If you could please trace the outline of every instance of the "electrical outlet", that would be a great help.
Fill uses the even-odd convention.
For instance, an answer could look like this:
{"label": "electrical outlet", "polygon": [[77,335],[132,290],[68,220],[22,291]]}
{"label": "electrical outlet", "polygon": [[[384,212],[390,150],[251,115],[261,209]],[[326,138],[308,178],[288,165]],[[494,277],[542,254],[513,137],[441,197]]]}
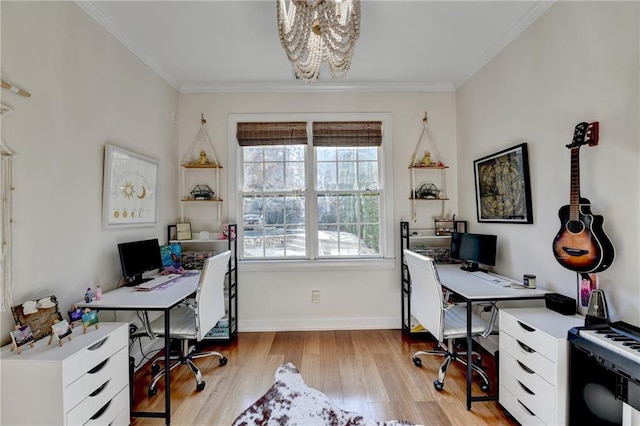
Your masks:
{"label": "electrical outlet", "polygon": [[320,291],[318,290],[312,290],[312,303],[320,303]]}

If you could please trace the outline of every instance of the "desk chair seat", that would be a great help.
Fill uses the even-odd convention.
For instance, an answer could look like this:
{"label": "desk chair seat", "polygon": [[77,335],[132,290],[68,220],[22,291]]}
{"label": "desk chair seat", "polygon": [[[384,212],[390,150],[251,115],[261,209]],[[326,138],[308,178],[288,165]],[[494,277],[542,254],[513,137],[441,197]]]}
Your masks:
{"label": "desk chair seat", "polygon": [[[422,362],[419,356],[426,355],[437,355],[446,357],[439,369],[438,378],[434,382],[434,386],[438,391],[443,389],[447,371],[453,359],[467,366],[466,352],[455,352],[454,347],[454,339],[467,338],[467,310],[465,306],[449,304],[445,297],[433,259],[405,249],[404,253],[409,272],[409,276],[411,284],[411,304],[412,314],[424,328],[428,331],[439,341],[435,349],[426,351],[418,351],[414,354],[412,359],[415,365],[420,367]],[[493,320],[487,321],[474,313],[472,317],[471,335],[474,337],[481,336],[486,338],[492,332]],[[487,375],[481,368],[472,361],[472,368],[482,379],[481,389],[487,392],[490,388],[490,383]]]}
{"label": "desk chair seat", "polygon": [[[196,347],[189,345],[190,341],[201,342],[206,334],[210,331],[225,314],[224,289],[224,281],[227,270],[231,252],[227,251],[206,260],[200,277],[200,281],[197,289],[195,299],[171,310],[170,315],[170,324],[168,332],[170,338],[181,340],[180,354],[170,356],[170,360],[174,361],[168,368],[172,370],[180,365],[188,365],[196,380],[196,388],[199,392],[204,389],[205,383],[199,368],[193,363],[194,359],[210,356],[218,356],[220,366],[226,365],[227,359],[223,354],[213,351],[195,352]],[[164,376],[164,369],[160,370],[158,363],[164,361],[164,356],[154,359],[150,370],[155,374],[148,388],[148,396],[154,396],[157,392],[157,381]],[[164,336],[164,314],[150,323],[149,328],[152,336],[157,337]]]}

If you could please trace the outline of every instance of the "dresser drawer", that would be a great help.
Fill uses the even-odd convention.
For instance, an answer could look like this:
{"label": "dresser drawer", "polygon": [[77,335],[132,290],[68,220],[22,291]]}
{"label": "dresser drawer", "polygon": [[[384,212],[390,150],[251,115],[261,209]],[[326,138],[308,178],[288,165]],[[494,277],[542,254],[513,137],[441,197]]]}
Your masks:
{"label": "dresser drawer", "polygon": [[507,354],[501,355],[500,364],[501,373],[500,376],[501,385],[506,389],[520,401],[539,418],[549,425],[554,422],[556,407],[555,408],[556,388],[536,374],[532,374],[528,372],[513,358]]}
{"label": "dresser drawer", "polygon": [[506,333],[501,333],[499,337],[499,344],[501,357],[508,354],[528,367],[532,369],[539,375],[551,384],[555,382],[557,364],[553,362],[529,346]]}
{"label": "dresser drawer", "polygon": [[512,316],[502,311],[499,311],[500,315],[499,321],[501,333],[506,333],[537,352],[541,354],[548,359],[555,362],[557,350],[557,343],[556,339],[541,331],[518,320]]}
{"label": "dresser drawer", "polygon": [[[123,348],[127,348],[128,336],[128,327],[120,327],[115,332],[108,335],[93,344],[78,351],[68,358],[64,360],[63,375],[63,385],[67,386],[90,370],[98,365]],[[91,328],[87,330],[87,334],[91,333],[93,329]]]}
{"label": "dresser drawer", "polygon": [[125,426],[130,424],[129,393],[127,387],[120,392],[109,402],[102,407],[97,413],[93,415],[85,425],[88,426],[107,425],[112,426]]}
{"label": "dresser drawer", "polygon": [[526,426],[530,425],[535,426],[543,426],[546,424],[532,412],[526,405],[521,402],[503,386],[500,384],[499,393],[499,402],[521,425]]}
{"label": "dresser drawer", "polygon": [[94,392],[100,393],[97,391],[103,386],[105,387],[100,391],[106,391],[108,387],[119,389],[127,385],[129,380],[128,371],[123,367],[128,365],[128,350],[123,348],[92,369],[68,386],[65,390],[65,407],[67,411],[71,409],[87,398],[91,398],[89,395]]}
{"label": "dresser drawer", "polygon": [[129,390],[128,386],[119,389],[113,386],[106,386],[99,394],[87,398],[71,410],[66,415],[68,425],[83,425],[92,420],[97,424],[109,424],[111,420],[117,416],[121,411],[129,406]]}

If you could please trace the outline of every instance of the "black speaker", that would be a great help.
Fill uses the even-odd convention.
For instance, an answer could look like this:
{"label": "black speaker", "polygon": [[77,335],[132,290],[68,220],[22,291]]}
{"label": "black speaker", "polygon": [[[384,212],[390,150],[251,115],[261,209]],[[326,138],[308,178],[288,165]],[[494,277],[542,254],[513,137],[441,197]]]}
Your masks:
{"label": "black speaker", "polygon": [[557,293],[547,293],[545,296],[545,304],[546,308],[555,311],[564,315],[574,315],[576,312],[576,299],[571,298]]}

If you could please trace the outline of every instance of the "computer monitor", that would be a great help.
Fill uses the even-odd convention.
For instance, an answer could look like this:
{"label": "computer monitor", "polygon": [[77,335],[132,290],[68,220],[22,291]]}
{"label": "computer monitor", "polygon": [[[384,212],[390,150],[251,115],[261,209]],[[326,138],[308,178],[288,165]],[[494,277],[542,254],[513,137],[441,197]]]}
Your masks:
{"label": "computer monitor", "polygon": [[497,235],[465,233],[452,232],[451,237],[451,258],[462,261],[461,269],[468,271],[484,270],[478,266],[483,265],[495,266],[496,260]]}
{"label": "computer monitor", "polygon": [[123,273],[123,276],[131,281],[128,285],[137,285],[150,279],[142,279],[143,273],[157,269],[162,268],[162,261],[158,239],[151,239],[147,240],[137,241],[117,244]]}

